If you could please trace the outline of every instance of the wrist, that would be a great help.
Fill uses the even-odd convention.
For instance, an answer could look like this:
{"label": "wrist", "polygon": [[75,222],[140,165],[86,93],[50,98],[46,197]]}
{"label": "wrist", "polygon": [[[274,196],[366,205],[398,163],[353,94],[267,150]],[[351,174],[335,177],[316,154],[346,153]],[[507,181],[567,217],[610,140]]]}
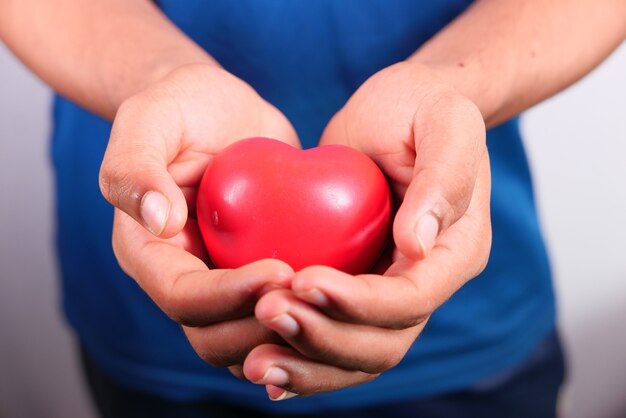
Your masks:
{"label": "wrist", "polygon": [[105,68],[101,73],[100,79],[105,91],[109,92],[106,101],[106,109],[102,112],[112,119],[123,102],[154,84],[166,78],[171,74],[186,67],[203,66],[209,69],[221,70],[220,65],[207,54],[202,51],[197,53],[191,54],[169,56],[165,59],[158,57],[149,58],[145,59],[140,71],[134,71],[135,75],[128,72],[122,72],[121,77],[117,77],[113,80],[105,74],[110,74]]}
{"label": "wrist", "polygon": [[506,71],[490,74],[477,63],[470,60],[432,60],[421,55],[419,51],[406,61],[416,65],[423,67],[442,82],[448,84],[461,94],[473,102],[479,109],[488,128],[504,121],[506,117],[505,111],[511,85],[505,76]]}

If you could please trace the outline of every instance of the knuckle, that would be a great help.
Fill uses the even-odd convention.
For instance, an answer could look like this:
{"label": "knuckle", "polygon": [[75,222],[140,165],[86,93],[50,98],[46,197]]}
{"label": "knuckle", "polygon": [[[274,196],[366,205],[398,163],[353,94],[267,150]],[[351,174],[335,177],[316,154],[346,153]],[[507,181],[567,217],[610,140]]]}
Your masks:
{"label": "knuckle", "polygon": [[[442,194],[437,205],[432,209],[436,216],[440,221],[442,229],[445,229],[458,220],[469,204],[469,199],[463,190],[464,186],[459,176],[455,176],[448,184],[448,190]],[[452,202],[452,196],[459,196],[453,204]]]}
{"label": "knuckle", "polygon": [[241,356],[231,352],[226,352],[210,345],[198,346],[193,346],[193,343],[192,346],[197,354],[203,361],[216,368],[226,368],[241,363]]}
{"label": "knuckle", "polygon": [[395,367],[403,360],[411,346],[414,342],[416,337],[414,332],[396,332],[393,338],[396,342],[393,347],[388,349],[388,351],[381,356],[379,356],[381,359],[378,364],[366,371],[366,373],[376,374],[377,373],[382,373]]}
{"label": "knuckle", "polygon": [[432,98],[434,103],[432,105],[436,110],[437,114],[441,115],[444,120],[461,120],[464,124],[463,126],[480,131],[485,131],[485,123],[481,112],[477,105],[470,99],[451,88],[447,87],[437,93]]}
{"label": "knuckle", "polygon": [[397,366],[404,357],[405,352],[392,351],[383,356],[379,359],[373,362],[368,364],[359,370],[365,373],[371,375],[378,375],[393,368]]}
{"label": "knuckle", "polygon": [[476,177],[469,174],[467,170],[459,170],[455,162],[451,162],[447,164],[439,162],[437,165],[431,165],[421,169],[419,175],[423,183],[433,185],[429,193],[432,200],[431,213],[439,220],[441,229],[444,230],[458,220],[467,210],[470,204],[473,195]]}
{"label": "knuckle", "polygon": [[483,272],[487,266],[488,262],[488,257],[485,257],[481,262],[477,268],[474,274],[474,276],[477,276]]}
{"label": "knuckle", "polygon": [[181,308],[184,304],[178,294],[176,285],[177,281],[176,279],[173,284],[167,290],[153,291],[151,297],[166,314],[171,320],[185,327],[194,327],[194,325],[190,323],[189,319]]}
{"label": "knuckle", "polygon": [[127,170],[122,164],[115,164],[109,161],[105,160],[100,171],[99,182],[100,189],[102,194],[109,203],[116,207],[128,210],[128,208],[122,208],[129,198],[135,200],[139,201],[139,193],[134,190],[134,182]]}
{"label": "knuckle", "polygon": [[488,264],[490,256],[492,239],[490,231],[488,235],[483,241],[480,245],[479,255],[476,259],[480,261],[474,273],[474,277],[482,273],[486,268]]}
{"label": "knuckle", "polygon": [[340,357],[334,348],[326,341],[326,340],[322,339],[318,341],[324,341],[309,347],[305,346],[301,347],[300,348],[305,356],[324,362],[330,359],[334,359]]}
{"label": "knuckle", "polygon": [[379,374],[384,372],[388,370],[393,367],[390,360],[385,358],[377,361],[375,363],[369,364],[363,367],[361,367],[359,371],[368,374]]}
{"label": "knuckle", "polygon": [[199,317],[192,317],[187,314],[179,313],[174,314],[176,318],[176,322],[184,326],[197,328],[203,326],[207,322],[203,318]]}
{"label": "knuckle", "polygon": [[123,250],[124,246],[122,242],[122,236],[114,225],[113,229],[111,241],[113,253],[119,265],[126,274],[130,274],[126,266],[126,258]]}
{"label": "knuckle", "polygon": [[202,329],[191,328],[183,326],[183,331],[190,345],[200,359],[212,366],[218,368],[224,368],[242,364],[248,351],[240,346],[226,345],[219,337],[219,332]]}
{"label": "knuckle", "polygon": [[475,179],[468,176],[453,167],[443,169],[437,177],[446,179],[438,182],[442,185],[439,191],[435,193],[435,202],[431,212],[439,219],[442,229],[446,229],[460,218],[467,210],[471,201],[474,189]]}
{"label": "knuckle", "polygon": [[420,310],[416,310],[418,311],[412,312],[411,316],[400,320],[394,323],[391,329],[396,330],[403,330],[414,327],[421,324],[429,318],[430,312],[425,312]]}
{"label": "knuckle", "polygon": [[404,353],[395,352],[388,355],[382,365],[381,364],[382,368],[379,370],[371,372],[372,373],[381,373],[384,371],[390,370],[398,365],[404,357]]}
{"label": "knuckle", "polygon": [[190,321],[188,317],[181,312],[179,310],[172,306],[171,302],[168,301],[162,304],[159,304],[163,310],[171,320],[177,323],[182,326],[195,328],[199,325],[193,321]]}
{"label": "knuckle", "polygon": [[227,357],[219,355],[215,353],[211,352],[212,353],[206,353],[200,357],[205,361],[205,362],[213,367],[218,368],[225,368],[230,366],[236,363],[236,361],[227,358]]}
{"label": "knuckle", "polygon": [[169,288],[153,291],[151,296],[157,304],[167,315],[173,321],[185,327],[194,328],[202,327],[207,325],[212,322],[209,317],[204,313],[200,311],[194,311],[192,307],[195,305],[186,292],[177,285],[180,281],[176,280]]}
{"label": "knuckle", "polygon": [[115,129],[115,125],[123,124],[126,120],[132,119],[137,113],[141,114],[146,105],[149,104],[153,95],[153,90],[144,90],[144,91],[129,97],[121,103],[116,114],[114,124],[114,131]]}
{"label": "knuckle", "polygon": [[[203,325],[199,319],[191,317],[181,306],[185,306],[183,302],[181,302],[179,297],[170,295],[159,297],[159,295],[155,295],[152,297],[171,320],[185,327],[196,328]],[[161,303],[157,302],[161,298]]]}
{"label": "knuckle", "polygon": [[[115,219],[112,230],[111,243],[113,254],[119,266],[124,273],[135,280],[137,280],[137,271],[134,269],[132,261],[133,254],[129,251],[128,242],[128,234],[124,234],[121,230],[118,219]],[[114,218],[116,218],[121,215],[116,211]]]}
{"label": "knuckle", "polygon": [[103,162],[99,174],[98,180],[101,193],[105,198],[106,200],[110,202],[111,188],[110,174],[110,170],[106,162]]}
{"label": "knuckle", "polygon": [[421,324],[428,320],[434,309],[435,305],[431,297],[426,295],[424,291],[418,283],[410,277],[406,276],[400,276],[406,281],[405,292],[405,298],[404,302],[400,304],[403,308],[400,315],[397,315],[397,319],[388,327],[394,330],[405,330]]}
{"label": "knuckle", "polygon": [[235,364],[237,365],[228,366],[228,368],[231,374],[241,380],[247,380],[243,371],[243,366],[240,364]]}

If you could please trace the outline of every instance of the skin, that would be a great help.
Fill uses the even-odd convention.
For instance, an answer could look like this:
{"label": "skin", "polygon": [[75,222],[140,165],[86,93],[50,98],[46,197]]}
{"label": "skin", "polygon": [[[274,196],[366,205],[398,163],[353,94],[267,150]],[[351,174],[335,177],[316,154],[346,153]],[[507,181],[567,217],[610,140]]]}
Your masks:
{"label": "skin", "polygon": [[[208,260],[193,211],[187,217],[187,208],[194,208],[201,177],[213,156],[236,139],[260,135],[278,138],[298,147],[296,133],[284,116],[264,101],[245,83],[224,71],[202,64],[193,64],[176,70],[141,93],[124,102],[118,112],[101,170],[101,187],[104,194],[115,206],[126,208],[127,212],[115,209],[113,233],[113,248],[120,265],[146,292],[167,315],[180,324],[194,349],[202,359],[218,368],[239,364],[252,349],[260,344],[281,341],[274,332],[260,324],[253,314],[255,303],[261,295],[275,288],[289,288],[294,272],[288,265],[277,260],[265,260],[234,270],[213,270],[207,267]],[[158,202],[171,203],[171,208],[159,212],[167,217],[167,225],[162,223],[165,219],[150,212],[155,194]],[[121,167],[130,161],[134,161],[132,166]]]}
{"label": "skin", "polygon": [[480,0],[402,63],[383,69],[366,81],[328,124],[321,143],[345,143],[370,155],[384,169],[401,204],[394,220],[394,250],[390,262],[381,267],[386,279],[374,274],[350,276],[326,267],[310,267],[296,273],[278,260],[263,260],[235,270],[209,270],[192,213],[188,213],[202,172],[213,156],[236,138],[267,135],[297,145],[297,138],[288,121],[243,81],[233,77],[170,23],[148,0],[62,0],[47,3],[34,0],[0,0],[0,36],[22,61],[56,90],[91,110],[115,121],[99,181],[104,195],[116,208],[112,243],[120,264],[172,319],[180,323],[196,352],[211,365],[229,366],[234,374],[266,386],[270,397],[275,400],[334,390],[368,381],[397,364],[424,327],[430,314],[485,266],[490,248],[489,192],[490,181],[484,129],[505,120],[573,83],[601,62],[626,36],[626,0],[582,1]]}

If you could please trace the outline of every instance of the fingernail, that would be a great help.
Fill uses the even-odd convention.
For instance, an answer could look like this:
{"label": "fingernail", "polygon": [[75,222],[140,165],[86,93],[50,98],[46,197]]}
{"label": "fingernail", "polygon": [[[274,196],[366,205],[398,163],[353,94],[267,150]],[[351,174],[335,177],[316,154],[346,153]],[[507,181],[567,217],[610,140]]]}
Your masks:
{"label": "fingernail", "polygon": [[263,377],[258,383],[269,385],[280,386],[286,385],[289,381],[289,377],[288,373],[284,370],[280,368],[276,367],[270,367],[266,372]]}
{"label": "fingernail", "polygon": [[325,307],[329,306],[329,300],[327,296],[323,292],[316,288],[315,288],[302,292],[296,292],[296,295],[300,298],[314,305],[321,307]]}
{"label": "fingernail", "polygon": [[141,216],[147,229],[156,236],[159,236],[165,228],[170,209],[170,204],[168,199],[160,193],[153,191],[149,191],[143,196],[140,207]]}
{"label": "fingernail", "polygon": [[293,317],[286,313],[277,316],[270,320],[268,324],[271,328],[280,334],[284,337],[290,337],[294,336],[299,333],[300,329],[299,325]]}
{"label": "fingernail", "polygon": [[275,401],[281,401],[289,399],[298,396],[298,394],[291,392],[278,388],[271,386],[267,386],[266,389],[270,400]]}
{"label": "fingernail", "polygon": [[416,225],[415,230],[416,236],[425,256],[433,247],[439,231],[439,222],[437,218],[429,212],[420,218]]}

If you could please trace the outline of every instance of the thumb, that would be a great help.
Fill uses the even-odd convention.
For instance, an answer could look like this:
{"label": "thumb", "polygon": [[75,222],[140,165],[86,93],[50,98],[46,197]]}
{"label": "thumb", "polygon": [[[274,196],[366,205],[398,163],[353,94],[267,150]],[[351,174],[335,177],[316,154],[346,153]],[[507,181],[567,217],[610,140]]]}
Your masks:
{"label": "thumb", "polygon": [[413,132],[415,144],[415,162],[413,174],[395,218],[393,228],[394,240],[398,248],[405,256],[416,260],[425,257],[435,244],[438,237],[465,214],[471,200],[480,164],[486,152],[485,127],[481,114],[471,101],[441,101],[446,110],[434,107],[426,114],[415,116]]}
{"label": "thumb", "polygon": [[[99,182],[102,194],[111,204],[128,214],[153,234],[165,238],[171,237],[181,231],[187,221],[187,205],[183,193],[170,174],[167,169],[169,162],[175,157],[172,153],[170,142],[179,143],[183,135],[182,122],[174,117],[178,112],[166,112],[162,109],[157,110],[153,104],[140,103],[131,99],[121,106],[116,117],[100,171]],[[169,114],[168,118],[163,118],[162,114]],[[173,142],[167,138],[177,138]]]}

